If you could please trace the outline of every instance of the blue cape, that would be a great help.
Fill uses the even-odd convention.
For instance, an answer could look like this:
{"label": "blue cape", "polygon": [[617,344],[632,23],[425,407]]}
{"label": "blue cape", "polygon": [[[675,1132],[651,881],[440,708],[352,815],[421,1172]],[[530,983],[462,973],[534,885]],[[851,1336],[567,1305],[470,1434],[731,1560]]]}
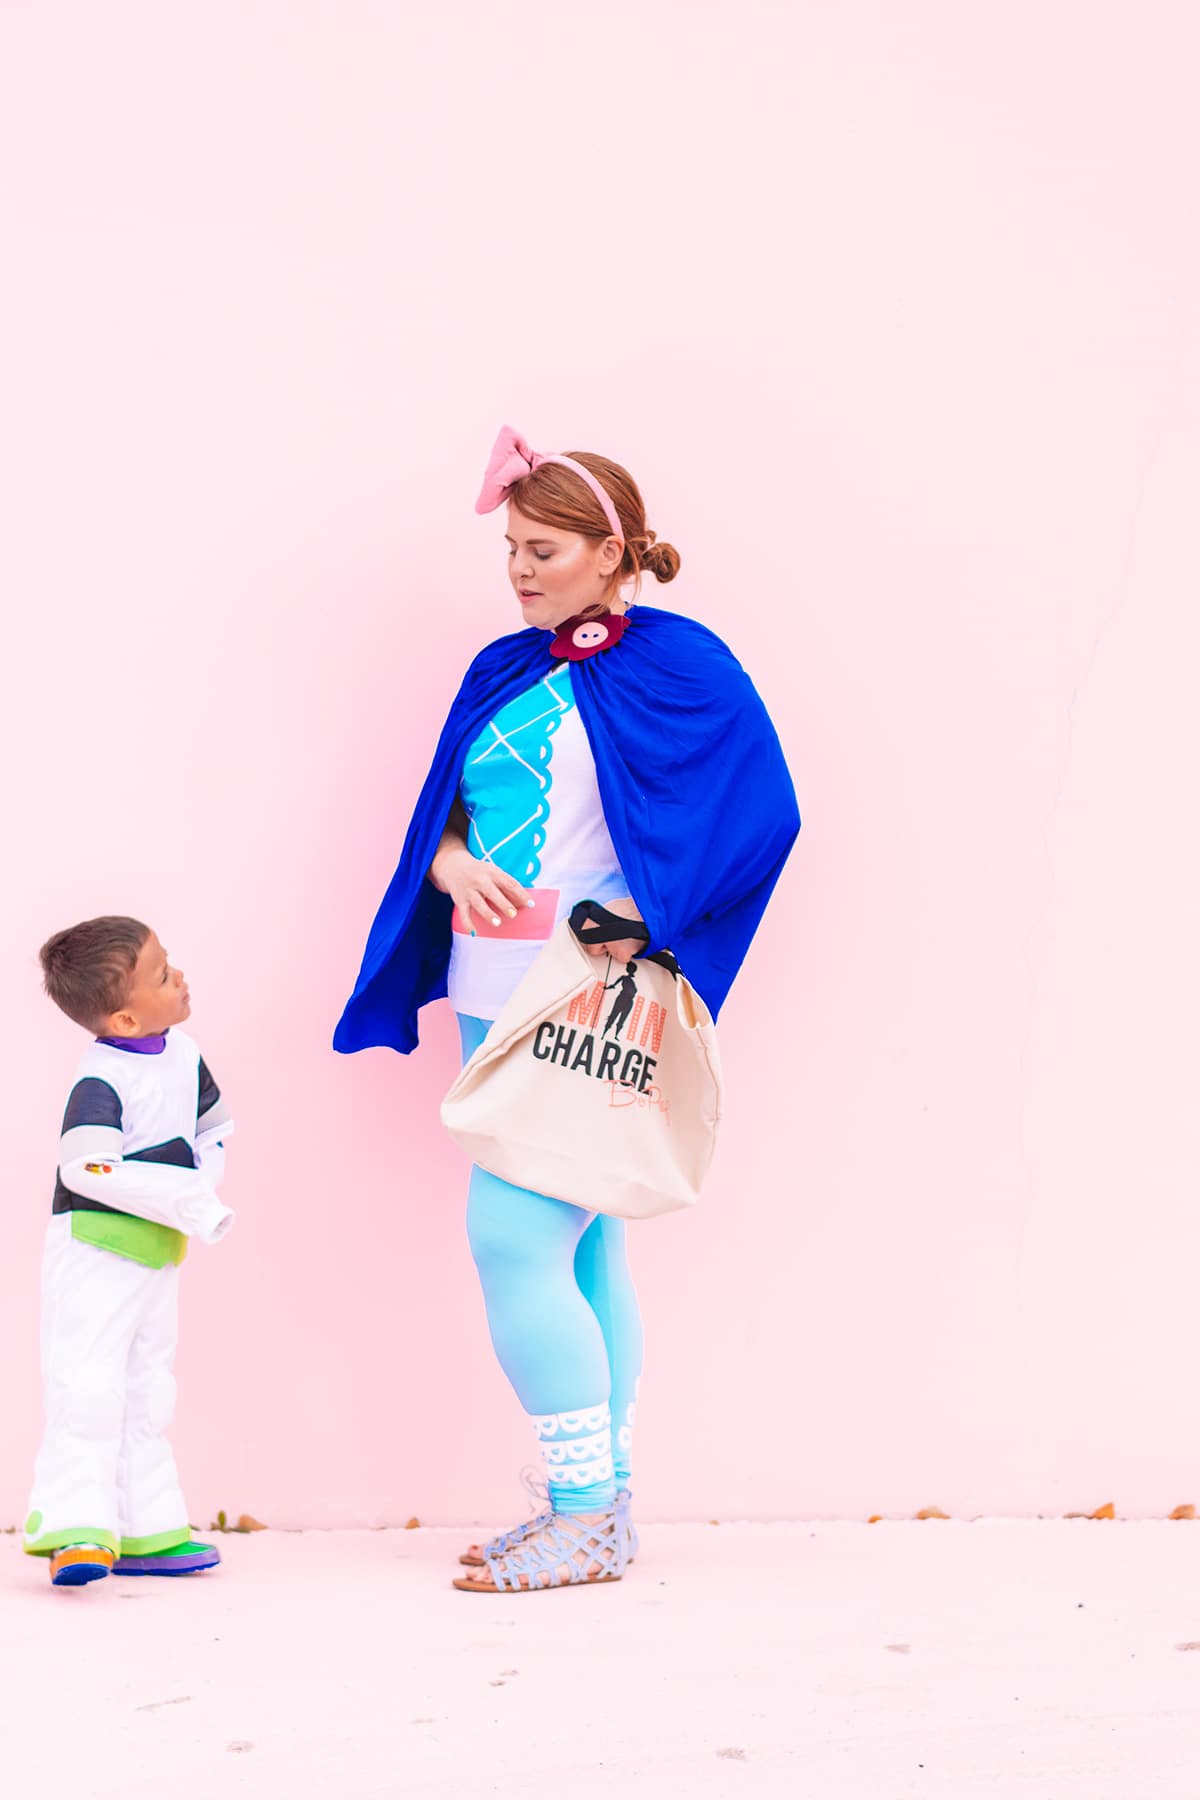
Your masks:
{"label": "blue cape", "polygon": [[[571,666],[577,705],[594,756],[605,819],[633,897],[652,935],[647,950],[669,949],[716,1017],[747,950],[800,825],[794,790],[773,725],[751,681],[728,647],[707,628],[678,614],[637,605],[623,638],[612,648]],[[472,663],[450,710],[405,840],[400,861],[371,928],[358,980],[335,1032],[334,1047],[345,1054],[378,1045],[409,1053],[418,1043],[417,1010],[447,993],[452,903],[425,878],[457,792],[466,750],[490,719],[549,669],[549,633],[530,627],[491,643]]]}

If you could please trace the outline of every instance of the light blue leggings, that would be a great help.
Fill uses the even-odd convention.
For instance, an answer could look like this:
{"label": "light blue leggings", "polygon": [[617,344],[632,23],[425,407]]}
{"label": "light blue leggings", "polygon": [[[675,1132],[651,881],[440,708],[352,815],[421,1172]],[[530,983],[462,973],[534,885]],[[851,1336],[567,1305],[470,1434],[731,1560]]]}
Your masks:
{"label": "light blue leggings", "polygon": [[[525,1410],[534,1415],[563,1414],[608,1400],[611,1407],[614,1472],[618,1487],[628,1485],[634,1406],[643,1357],[643,1333],[638,1303],[627,1261],[624,1222],[514,1185],[475,1167],[471,1174],[467,1219],[469,1243],[481,1280],[492,1341],[501,1364]],[[458,1014],[465,1061],[485,1037],[489,1022]]]}

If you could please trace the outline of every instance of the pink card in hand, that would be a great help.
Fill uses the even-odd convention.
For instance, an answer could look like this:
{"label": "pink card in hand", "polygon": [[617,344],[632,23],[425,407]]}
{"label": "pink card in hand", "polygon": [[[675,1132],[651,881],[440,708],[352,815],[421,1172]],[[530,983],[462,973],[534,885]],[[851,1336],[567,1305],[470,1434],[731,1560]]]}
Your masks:
{"label": "pink card in hand", "polygon": [[492,915],[482,916],[473,909],[468,919],[455,906],[452,916],[452,928],[454,932],[470,936],[472,929],[479,938],[499,938],[522,941],[545,941],[553,934],[561,890],[541,888],[527,891],[533,906],[517,907],[516,918],[509,918],[506,910],[501,912],[499,926],[491,924]]}

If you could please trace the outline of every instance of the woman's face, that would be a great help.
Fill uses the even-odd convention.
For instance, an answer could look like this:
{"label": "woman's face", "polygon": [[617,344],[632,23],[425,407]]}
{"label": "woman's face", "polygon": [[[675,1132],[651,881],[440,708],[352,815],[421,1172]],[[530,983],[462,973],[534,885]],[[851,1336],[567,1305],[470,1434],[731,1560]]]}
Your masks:
{"label": "woman's face", "polygon": [[549,630],[596,604],[622,610],[609,585],[621,561],[622,547],[618,538],[594,539],[528,520],[511,500],[508,505],[508,529],[509,577],[520,604],[525,624]]}

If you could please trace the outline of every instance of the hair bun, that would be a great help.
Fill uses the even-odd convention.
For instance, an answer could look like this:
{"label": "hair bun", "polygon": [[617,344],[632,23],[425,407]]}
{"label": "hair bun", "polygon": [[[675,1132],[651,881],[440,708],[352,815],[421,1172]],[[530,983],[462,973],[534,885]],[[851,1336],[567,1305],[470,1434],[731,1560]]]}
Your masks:
{"label": "hair bun", "polygon": [[679,571],[681,559],[678,551],[668,543],[654,542],[655,533],[647,533],[649,541],[640,553],[640,566],[653,574],[659,582],[670,582]]}

